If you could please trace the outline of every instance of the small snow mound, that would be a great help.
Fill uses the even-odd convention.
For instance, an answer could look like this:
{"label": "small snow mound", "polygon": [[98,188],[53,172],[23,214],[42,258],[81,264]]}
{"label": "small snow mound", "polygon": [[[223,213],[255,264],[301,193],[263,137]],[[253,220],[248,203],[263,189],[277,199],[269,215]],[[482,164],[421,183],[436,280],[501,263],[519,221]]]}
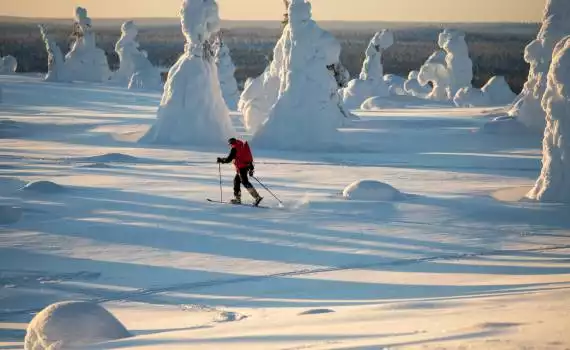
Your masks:
{"label": "small snow mound", "polygon": [[80,346],[130,337],[131,336],[124,326],[110,313],[102,307],[94,303],[70,301],[52,304],[37,314],[28,326],[24,344],[26,350],[54,350]]}
{"label": "small snow mound", "polygon": [[50,181],[35,181],[27,184],[21,189],[22,191],[37,192],[37,193],[52,194],[60,193],[66,191],[65,187]]}
{"label": "small snow mound", "polygon": [[302,316],[305,315],[314,315],[321,314],[334,313],[335,311],[331,309],[311,309],[302,312],[298,314]]}
{"label": "small snow mound", "polygon": [[0,205],[0,225],[4,225],[13,224],[17,222],[21,219],[22,215],[22,208],[8,205]]}
{"label": "small snow mound", "polygon": [[136,157],[120,153],[110,153],[81,159],[88,162],[101,163],[135,163],[141,160]]}
{"label": "small snow mound", "polygon": [[376,201],[390,201],[403,199],[404,194],[390,185],[385,183],[373,180],[361,180],[353,183],[344,189],[342,196],[347,199],[353,200]]}
{"label": "small snow mound", "polygon": [[249,316],[235,312],[227,311],[222,311],[215,317],[214,321],[219,323],[234,322],[240,321],[245,319]]}

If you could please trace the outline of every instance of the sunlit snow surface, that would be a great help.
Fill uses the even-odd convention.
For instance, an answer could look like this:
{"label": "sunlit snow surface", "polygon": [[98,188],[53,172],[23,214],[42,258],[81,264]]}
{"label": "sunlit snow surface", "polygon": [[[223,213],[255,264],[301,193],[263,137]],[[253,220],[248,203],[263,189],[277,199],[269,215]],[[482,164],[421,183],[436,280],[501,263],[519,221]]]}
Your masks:
{"label": "sunlit snow surface", "polygon": [[[541,171],[541,138],[477,132],[487,120],[505,112],[497,109],[462,109],[430,105],[359,112],[360,120],[339,131],[339,147],[318,152],[282,152],[253,149],[257,158],[256,175],[286,203],[283,209],[264,191],[266,210],[209,203],[204,198],[219,198],[218,167],[214,159],[228,151],[224,143],[212,148],[148,146],[135,143],[155,121],[160,95],[95,84],[59,84],[43,82],[40,77],[9,75],[0,77],[5,96],[0,111],[0,207],[21,208],[20,220],[0,220],[0,348],[22,348],[25,328],[33,315],[51,303],[65,300],[83,300],[100,303],[122,322],[135,337],[96,346],[92,349],[300,349],[457,348],[467,345],[481,349],[569,348],[570,219],[567,206],[520,202]],[[407,195],[405,200],[369,202],[342,199],[341,192],[348,184],[365,179],[388,183]],[[28,184],[47,180],[65,189],[49,193],[21,190]],[[222,168],[224,199],[230,199],[233,169],[229,166]],[[244,130],[240,114],[231,114],[235,129]]]}

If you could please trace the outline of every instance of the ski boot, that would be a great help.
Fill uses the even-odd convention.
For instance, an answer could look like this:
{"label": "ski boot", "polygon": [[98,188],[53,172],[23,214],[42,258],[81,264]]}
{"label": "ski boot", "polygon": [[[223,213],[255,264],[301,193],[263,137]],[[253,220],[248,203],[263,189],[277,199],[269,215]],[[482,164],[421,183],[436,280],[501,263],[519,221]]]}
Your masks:
{"label": "ski boot", "polygon": [[229,201],[231,202],[229,203],[238,205],[242,204],[241,199],[241,193],[235,193],[234,196],[234,198]]}
{"label": "ski boot", "polygon": [[248,189],[249,194],[254,198],[253,206],[257,207],[263,199],[258,193],[254,187]]}

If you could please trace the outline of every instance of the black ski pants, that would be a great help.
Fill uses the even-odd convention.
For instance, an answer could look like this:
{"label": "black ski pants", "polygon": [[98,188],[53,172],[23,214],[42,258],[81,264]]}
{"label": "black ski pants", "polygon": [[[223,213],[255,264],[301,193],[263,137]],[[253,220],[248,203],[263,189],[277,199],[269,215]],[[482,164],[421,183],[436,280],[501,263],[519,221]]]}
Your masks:
{"label": "black ski pants", "polygon": [[249,167],[246,167],[238,170],[234,179],[234,195],[236,195],[237,196],[241,194],[241,183],[247,189],[253,188],[253,186],[250,182],[248,177]]}

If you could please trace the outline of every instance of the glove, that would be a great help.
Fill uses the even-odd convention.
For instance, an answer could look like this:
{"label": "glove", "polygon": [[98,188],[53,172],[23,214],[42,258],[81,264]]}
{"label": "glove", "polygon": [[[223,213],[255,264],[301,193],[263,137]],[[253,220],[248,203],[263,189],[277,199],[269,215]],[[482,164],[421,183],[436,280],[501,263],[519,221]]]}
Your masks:
{"label": "glove", "polygon": [[219,163],[223,163],[223,159],[219,157],[218,156],[217,161],[218,165]]}
{"label": "glove", "polygon": [[252,165],[249,170],[249,176],[252,177],[254,176],[254,168]]}

